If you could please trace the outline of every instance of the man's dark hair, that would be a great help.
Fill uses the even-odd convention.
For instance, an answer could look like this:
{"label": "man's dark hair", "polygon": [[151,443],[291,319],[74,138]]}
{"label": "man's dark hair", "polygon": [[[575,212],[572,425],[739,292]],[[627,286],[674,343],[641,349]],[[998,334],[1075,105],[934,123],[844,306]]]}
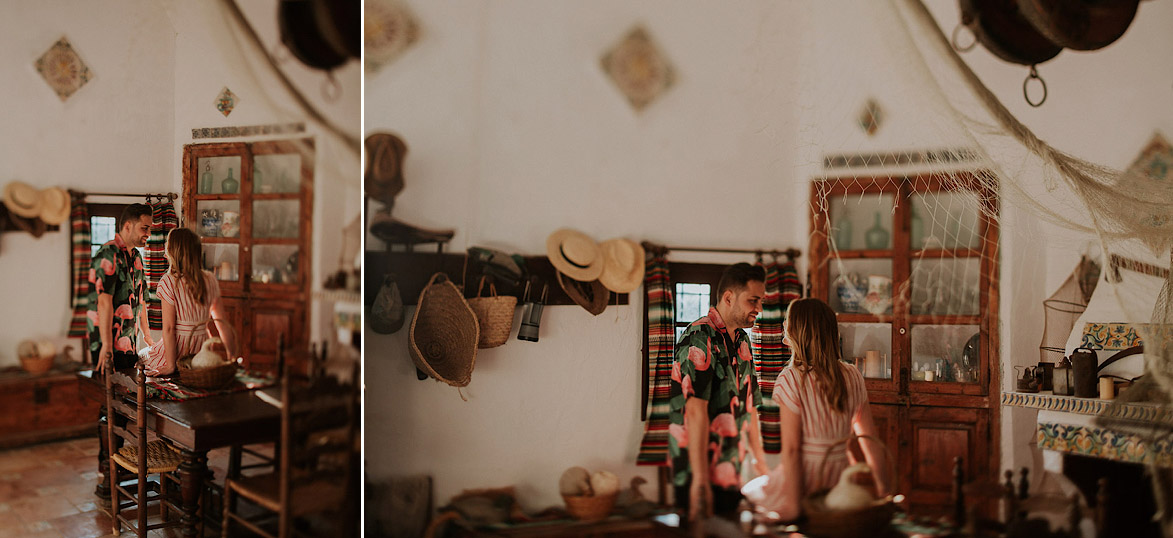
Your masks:
{"label": "man's dark hair", "polygon": [[725,291],[730,290],[734,291],[735,293],[739,290],[744,289],[749,281],[765,282],[765,269],[761,266],[743,262],[734,264],[725,269],[720,279],[718,287],[717,298],[723,297]]}
{"label": "man's dark hair", "polygon": [[117,232],[121,232],[125,223],[129,221],[136,221],[145,215],[152,216],[152,210],[150,206],[142,203],[129,204],[124,208],[118,220],[117,227]]}

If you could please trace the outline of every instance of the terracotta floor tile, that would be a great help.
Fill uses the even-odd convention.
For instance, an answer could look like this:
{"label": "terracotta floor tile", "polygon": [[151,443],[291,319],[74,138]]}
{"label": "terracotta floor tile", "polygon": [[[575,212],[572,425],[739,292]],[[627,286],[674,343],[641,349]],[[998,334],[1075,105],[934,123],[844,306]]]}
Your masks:
{"label": "terracotta floor tile", "polygon": [[14,512],[22,518],[26,523],[49,520],[78,513],[77,509],[73,503],[62,497],[26,497],[10,503]]}
{"label": "terracotta floor tile", "polygon": [[96,510],[62,517],[50,521],[53,527],[63,535],[72,538],[93,538],[111,534],[111,520],[106,513]]}
{"label": "terracotta floor tile", "polygon": [[80,473],[67,466],[49,466],[41,468],[24,471],[20,486],[24,488],[33,491],[38,491],[44,488],[66,486],[76,484],[81,482]]}

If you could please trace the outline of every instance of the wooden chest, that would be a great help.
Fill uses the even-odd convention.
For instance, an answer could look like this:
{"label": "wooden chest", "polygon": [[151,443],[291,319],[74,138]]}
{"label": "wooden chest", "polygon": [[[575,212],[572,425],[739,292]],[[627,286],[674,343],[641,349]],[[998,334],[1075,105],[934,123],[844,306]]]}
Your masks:
{"label": "wooden chest", "polygon": [[0,371],[0,448],[9,448],[49,440],[72,437],[96,432],[100,402],[82,398],[79,381],[74,371],[54,370],[40,375],[31,375],[21,371]]}

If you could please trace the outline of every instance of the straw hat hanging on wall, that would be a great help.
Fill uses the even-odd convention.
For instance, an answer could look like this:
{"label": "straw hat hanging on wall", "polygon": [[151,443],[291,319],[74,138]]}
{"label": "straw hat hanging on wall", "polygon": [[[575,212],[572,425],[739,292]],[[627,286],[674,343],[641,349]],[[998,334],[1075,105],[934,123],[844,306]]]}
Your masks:
{"label": "straw hat hanging on wall", "polygon": [[609,291],[617,293],[630,293],[642,284],[645,270],[645,252],[641,245],[633,241],[622,238],[616,238],[605,241],[599,245],[604,259],[603,269],[598,279]]}
{"label": "straw hat hanging on wall", "polygon": [[35,187],[20,181],[11,181],[4,187],[3,201],[8,210],[18,216],[26,218],[38,218],[41,214],[43,203],[40,193]]}
{"label": "straw hat hanging on wall", "polygon": [[585,282],[570,278],[557,269],[556,278],[559,284],[569,297],[577,304],[581,306],[593,315],[598,315],[604,311],[608,303],[610,294],[606,287],[597,280]]}
{"label": "straw hat hanging on wall", "polygon": [[59,187],[50,187],[41,191],[40,196],[42,203],[42,207],[39,216],[46,224],[53,225],[59,225],[65,222],[70,213],[70,197],[67,191]]}
{"label": "straw hat hanging on wall", "polygon": [[556,270],[577,281],[588,282],[598,279],[603,270],[603,256],[597,243],[584,233],[568,228],[562,228],[552,233],[547,239],[547,256]]}

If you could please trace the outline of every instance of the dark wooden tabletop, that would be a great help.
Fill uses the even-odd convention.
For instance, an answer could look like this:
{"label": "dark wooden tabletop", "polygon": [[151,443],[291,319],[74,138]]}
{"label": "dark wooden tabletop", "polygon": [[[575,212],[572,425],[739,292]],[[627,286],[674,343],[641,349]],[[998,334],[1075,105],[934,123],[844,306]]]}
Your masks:
{"label": "dark wooden tabletop", "polygon": [[[147,401],[147,426],[158,435],[188,450],[201,451],[237,444],[268,442],[276,440],[280,432],[280,410],[260,398],[257,393],[265,390],[271,395],[279,395],[280,387],[270,387],[266,389],[242,391],[182,401],[152,400]],[[102,398],[104,389],[99,379],[95,379],[91,369],[77,373],[87,394],[94,397],[97,387],[96,395]]]}

